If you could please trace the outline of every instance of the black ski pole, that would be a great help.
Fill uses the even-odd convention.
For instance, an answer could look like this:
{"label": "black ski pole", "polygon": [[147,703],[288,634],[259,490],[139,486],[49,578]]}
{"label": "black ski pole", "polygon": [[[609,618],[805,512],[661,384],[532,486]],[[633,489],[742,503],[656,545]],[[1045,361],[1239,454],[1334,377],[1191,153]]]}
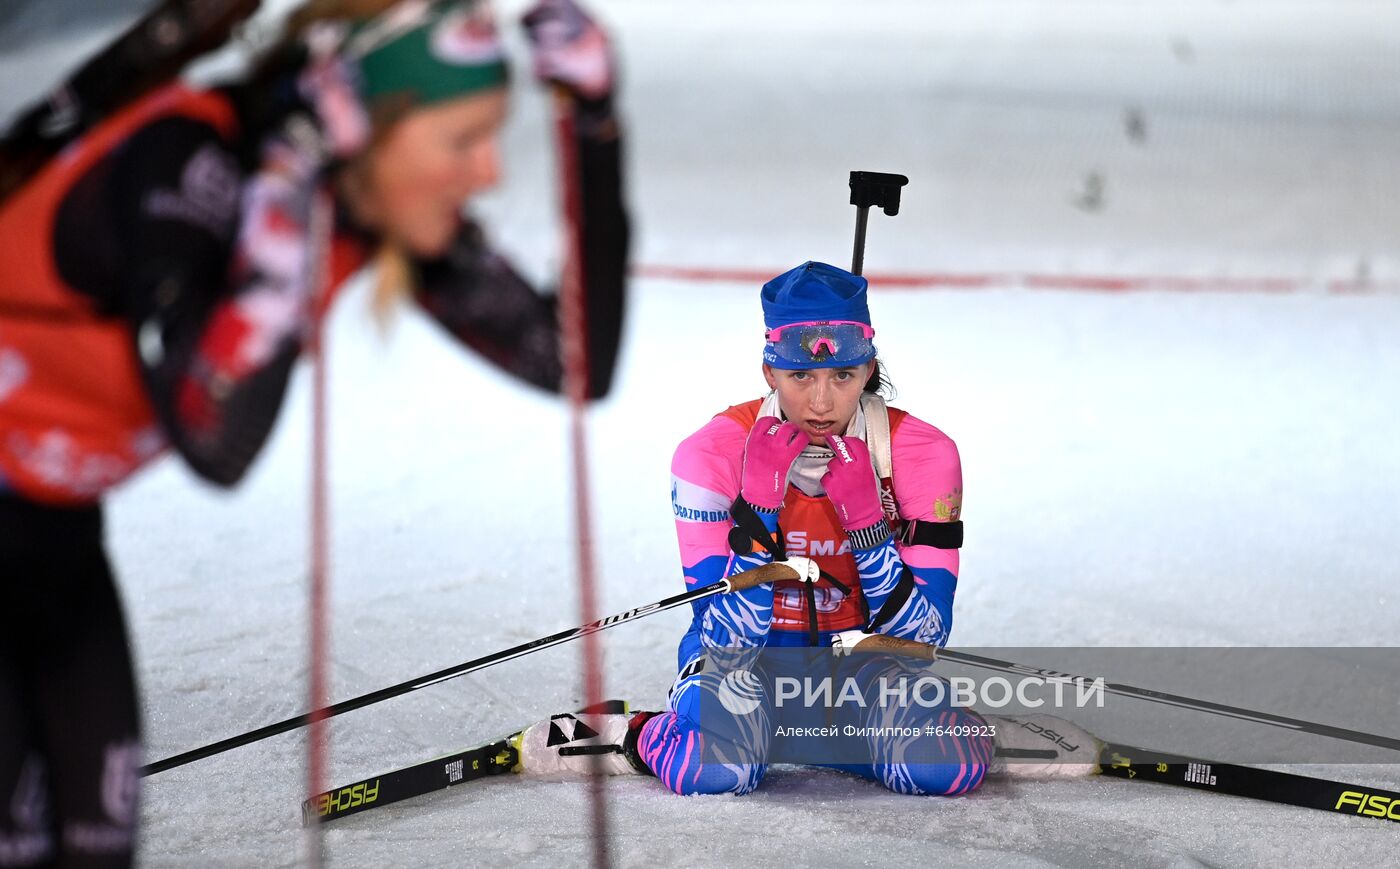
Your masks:
{"label": "black ski pole", "polygon": [[947,649],[939,649],[937,657],[982,668],[1067,682],[1087,690],[1097,683],[1102,683],[1104,692],[1236,719],[1266,724],[1271,726],[1400,751],[1400,738],[1368,733],[1249,709],[1106,681],[1100,677],[1093,678],[1046,669],[1031,667],[1020,664]]}
{"label": "black ski pole", "polygon": [[801,577],[794,569],[782,563],[772,563],[740,573],[721,581],[513,647],[324,707],[311,713],[305,713],[148,764],[141,768],[141,776],[148,776],[203,759],[273,736],[291,731],[309,724],[313,715],[326,719],[510,660],[642,617],[683,605],[702,598],[733,591],[742,591],[764,583]]}
{"label": "black ski pole", "polygon": [[869,207],[881,207],[887,216],[898,215],[900,204],[901,188],[908,184],[908,178],[904,175],[863,171],[851,171],[849,178],[851,193],[850,203],[858,208],[851,273],[862,275],[865,243]]}
{"label": "black ski pole", "polygon": [[1290,730],[1400,751],[1400,738],[1364,732],[1152,690],[1107,681],[1101,677],[1089,677],[967,653],[900,638],[874,634],[862,640],[850,649],[862,652],[881,652],[931,660],[943,659],[990,670],[1072,684],[1083,691],[1095,690],[1101,685],[1104,692],[1236,719],[1255,722]]}

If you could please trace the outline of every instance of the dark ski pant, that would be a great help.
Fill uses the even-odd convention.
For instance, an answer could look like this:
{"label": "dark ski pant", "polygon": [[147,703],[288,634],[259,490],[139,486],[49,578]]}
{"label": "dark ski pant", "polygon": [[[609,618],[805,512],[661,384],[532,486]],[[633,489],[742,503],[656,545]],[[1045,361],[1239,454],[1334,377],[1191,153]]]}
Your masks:
{"label": "dark ski pant", "polygon": [[40,506],[0,491],[0,866],[130,867],[138,812],[139,718],[131,660],[122,613],[102,539],[102,516],[100,506],[71,509]]}

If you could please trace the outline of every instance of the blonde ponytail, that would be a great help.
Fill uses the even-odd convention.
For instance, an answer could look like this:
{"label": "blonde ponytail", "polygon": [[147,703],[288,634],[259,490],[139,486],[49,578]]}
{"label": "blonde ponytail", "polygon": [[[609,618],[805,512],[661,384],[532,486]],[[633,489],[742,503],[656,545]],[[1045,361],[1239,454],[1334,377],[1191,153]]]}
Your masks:
{"label": "blonde ponytail", "polygon": [[389,241],[383,241],[373,261],[374,270],[371,303],[371,313],[381,332],[387,334],[393,324],[397,310],[404,300],[412,296],[416,289],[416,274],[412,261],[402,247]]}

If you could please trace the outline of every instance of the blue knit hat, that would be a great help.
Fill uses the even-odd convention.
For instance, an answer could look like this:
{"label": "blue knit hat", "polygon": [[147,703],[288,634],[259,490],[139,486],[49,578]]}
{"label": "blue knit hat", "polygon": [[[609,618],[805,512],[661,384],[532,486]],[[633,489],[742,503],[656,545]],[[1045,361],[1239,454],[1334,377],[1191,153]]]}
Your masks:
{"label": "blue knit hat", "polygon": [[[868,283],[865,278],[826,263],[809,261],[771,280],[762,289],[761,298],[767,332],[763,361],[776,369],[806,369],[856,366],[876,356],[866,296]],[[793,324],[812,324],[792,329],[782,329]]]}

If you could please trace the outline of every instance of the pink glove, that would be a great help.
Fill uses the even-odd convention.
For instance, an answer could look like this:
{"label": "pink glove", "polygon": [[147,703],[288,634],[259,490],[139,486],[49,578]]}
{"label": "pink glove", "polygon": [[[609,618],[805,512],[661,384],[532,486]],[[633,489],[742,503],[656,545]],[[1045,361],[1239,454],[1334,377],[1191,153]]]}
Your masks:
{"label": "pink glove", "polygon": [[836,455],[828,462],[828,472],[820,479],[827,496],[834,506],[843,528],[849,532],[858,531],[876,525],[884,516],[878,486],[867,445],[859,438],[827,435],[825,439]]}
{"label": "pink glove", "polygon": [[774,511],[781,507],[787,486],[787,474],[793,462],[805,447],[809,440],[793,422],[781,422],[777,417],[767,416],[757,420],[747,439],[741,485],[741,497],[753,507]]}
{"label": "pink glove", "polygon": [[605,33],[573,0],[539,0],[521,19],[533,48],[534,73],[541,81],[559,84],[585,99],[596,100],[610,94],[613,81],[613,67],[610,48]]}

